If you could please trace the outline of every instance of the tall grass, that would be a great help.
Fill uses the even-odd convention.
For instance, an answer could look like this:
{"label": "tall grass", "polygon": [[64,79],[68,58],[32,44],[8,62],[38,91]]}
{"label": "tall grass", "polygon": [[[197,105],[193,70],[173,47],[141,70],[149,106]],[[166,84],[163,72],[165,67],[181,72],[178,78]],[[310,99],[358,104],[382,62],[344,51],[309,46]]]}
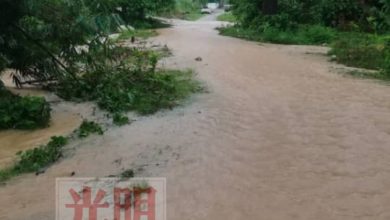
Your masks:
{"label": "tall grass", "polygon": [[333,29],[317,25],[303,25],[296,29],[292,30],[281,30],[277,28],[273,27],[265,27],[257,29],[245,28],[238,25],[234,25],[236,26],[231,26],[219,28],[220,34],[227,36],[237,37],[249,40],[281,44],[313,45],[327,44],[333,41],[336,37],[336,33]]}

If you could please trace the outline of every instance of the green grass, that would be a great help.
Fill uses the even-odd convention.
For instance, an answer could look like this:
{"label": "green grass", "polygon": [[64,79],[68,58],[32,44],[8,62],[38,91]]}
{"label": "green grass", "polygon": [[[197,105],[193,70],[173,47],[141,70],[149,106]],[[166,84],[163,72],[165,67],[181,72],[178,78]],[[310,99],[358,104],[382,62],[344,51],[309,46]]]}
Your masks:
{"label": "green grass", "polygon": [[126,125],[130,123],[130,121],[128,117],[124,115],[119,113],[115,113],[113,116],[113,123],[118,126],[122,126]]}
{"label": "green grass", "polygon": [[361,71],[353,70],[355,71],[350,71],[346,73],[349,75],[357,78],[368,79],[374,79],[386,81],[390,81],[390,73],[388,72],[381,71],[371,72],[365,71]]}
{"label": "green grass", "polygon": [[182,18],[182,19],[191,21],[195,21],[198,20],[204,16],[205,15],[198,12],[190,12],[192,13],[184,14]]}
{"label": "green grass", "polygon": [[369,69],[378,70],[389,71],[388,67],[390,59],[390,35],[379,36],[373,34],[357,33],[352,32],[348,33],[340,33],[338,38],[332,43],[332,50],[330,51],[330,55],[334,55],[336,61],[342,64],[349,66]]}
{"label": "green grass", "polygon": [[192,71],[166,70],[162,70],[151,75],[142,82],[134,84],[134,87],[128,90],[128,94],[133,94],[127,110],[133,110],[143,115],[154,113],[161,109],[170,109],[178,105],[183,100],[193,93],[201,90],[200,84],[192,79],[193,73]]}
{"label": "green grass", "polygon": [[217,17],[217,20],[220,21],[224,21],[233,23],[237,22],[237,18],[234,16],[232,12],[226,12],[222,14]]}
{"label": "green grass", "polygon": [[201,10],[202,6],[201,2],[196,0],[176,0],[176,2],[175,9],[169,11],[161,15],[161,16],[169,18],[174,18],[192,21],[195,21],[199,19],[205,15],[201,14]]}
{"label": "green grass", "polygon": [[284,44],[311,45],[320,45],[325,44],[330,45],[332,49],[329,54],[333,57],[335,61],[348,66],[375,70],[379,70],[379,74],[373,74],[353,73],[353,74],[370,78],[383,79],[390,78],[390,35],[377,35],[364,33],[350,32],[338,32],[333,29],[317,25],[305,26],[299,26],[297,29],[284,31],[271,27],[267,27],[260,30],[245,28],[237,26],[231,26],[219,28],[220,34],[254,41]]}
{"label": "green grass", "polygon": [[253,41],[265,42],[281,44],[313,45],[318,45],[330,43],[336,37],[336,33],[333,29],[320,26],[316,25],[308,26],[302,26],[295,30],[280,30],[276,28],[270,27],[264,28],[263,30],[259,30],[241,27],[237,25],[231,26],[219,28],[218,29],[221,35],[229,36],[234,37],[241,38]]}
{"label": "green grass", "polygon": [[161,109],[169,109],[177,105],[192,93],[198,91],[200,87],[198,82],[192,78],[192,71],[166,70],[155,70],[155,64],[150,64],[151,58],[137,58],[132,56],[133,61],[128,65],[141,62],[135,66],[136,69],[129,69],[134,67],[126,66],[104,69],[97,72],[92,72],[83,76],[77,81],[72,80],[66,81],[62,84],[57,92],[61,97],[70,100],[85,101],[83,100],[95,101],[101,109],[106,110],[112,113],[134,111],[143,115],[154,113]]}
{"label": "green grass", "polygon": [[103,135],[104,132],[102,128],[98,123],[91,121],[84,120],[77,131],[78,135],[78,137],[83,138],[85,138],[92,134],[96,134]]}
{"label": "green grass", "polygon": [[50,142],[47,144],[33,149],[18,153],[19,158],[18,162],[11,167],[4,169],[0,170],[0,183],[3,183],[13,177],[24,173],[37,172],[41,170],[46,168],[57,161],[62,155],[62,149],[68,142],[67,138],[59,136],[61,137],[52,137]]}

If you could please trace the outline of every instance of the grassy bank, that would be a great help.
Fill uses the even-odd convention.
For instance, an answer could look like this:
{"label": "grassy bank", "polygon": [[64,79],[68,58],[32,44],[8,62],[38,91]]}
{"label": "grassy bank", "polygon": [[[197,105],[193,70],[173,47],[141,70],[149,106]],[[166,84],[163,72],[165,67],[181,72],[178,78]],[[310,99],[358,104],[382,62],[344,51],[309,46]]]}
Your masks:
{"label": "grassy bank", "polygon": [[332,48],[329,54],[337,62],[348,66],[375,70],[379,70],[378,74],[366,74],[358,73],[353,75],[368,76],[383,79],[390,78],[390,35],[378,35],[366,33],[352,32],[339,32],[334,29],[317,25],[302,25],[293,30],[282,30],[271,27],[259,29],[245,28],[237,25],[219,28],[220,35],[222,35],[240,38],[253,41],[265,42],[281,44],[312,45],[328,45]]}
{"label": "grassy bank", "polygon": [[294,30],[282,30],[272,27],[267,27],[259,29],[251,28],[245,28],[238,25],[231,26],[223,27],[219,28],[220,34],[227,36],[235,37],[253,41],[265,42],[281,44],[313,45],[318,45],[327,43],[331,43],[336,37],[336,33],[333,29],[320,26],[316,25],[309,26],[302,26]]}
{"label": "grassy bank", "polygon": [[217,17],[217,20],[220,21],[224,21],[233,23],[237,22],[237,18],[234,16],[232,12],[226,12],[222,14]]}
{"label": "grassy bank", "polygon": [[332,49],[329,54],[334,55],[336,61],[345,65],[355,67],[377,70],[383,69],[383,70],[387,69],[386,64],[389,60],[389,50],[390,36],[369,34],[361,33],[353,33],[340,33],[335,41],[333,41],[331,45]]}
{"label": "grassy bank", "polygon": [[170,18],[174,18],[192,21],[195,21],[199,19],[205,15],[201,14],[202,2],[203,1],[197,0],[176,0],[175,8],[163,14],[162,15],[162,16]]}
{"label": "grassy bank", "polygon": [[41,170],[46,168],[57,161],[62,155],[62,148],[68,143],[68,139],[64,137],[52,137],[51,141],[47,144],[27,151],[18,153],[19,159],[15,165],[6,169],[0,170],[0,183],[3,183],[11,178],[19,175],[24,173],[37,172],[44,172]]}
{"label": "grassy bank", "polygon": [[0,169],[0,184],[5,182],[13,177],[18,176],[22,174],[35,172],[37,176],[38,175],[45,172],[45,170],[58,161],[63,155],[63,149],[71,139],[78,138],[85,138],[92,134],[96,134],[101,135],[104,133],[102,127],[98,123],[91,121],[84,120],[80,127],[73,132],[74,135],[68,137],[56,136],[52,137],[50,141],[46,144],[32,149],[17,153],[17,159],[14,165],[4,169]]}

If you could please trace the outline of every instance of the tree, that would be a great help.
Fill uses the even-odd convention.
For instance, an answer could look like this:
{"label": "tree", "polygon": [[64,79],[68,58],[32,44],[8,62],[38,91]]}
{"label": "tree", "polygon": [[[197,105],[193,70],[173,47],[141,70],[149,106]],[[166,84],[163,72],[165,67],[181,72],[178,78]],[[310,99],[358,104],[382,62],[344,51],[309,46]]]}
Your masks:
{"label": "tree", "polygon": [[262,7],[262,11],[264,15],[272,15],[277,14],[278,10],[278,0],[263,0]]}

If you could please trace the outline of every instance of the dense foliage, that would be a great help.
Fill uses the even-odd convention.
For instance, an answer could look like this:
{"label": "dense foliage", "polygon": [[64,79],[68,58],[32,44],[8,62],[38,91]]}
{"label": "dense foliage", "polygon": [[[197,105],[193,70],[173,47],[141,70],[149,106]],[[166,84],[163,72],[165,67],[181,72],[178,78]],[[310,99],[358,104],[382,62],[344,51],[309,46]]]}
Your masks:
{"label": "dense foliage", "polygon": [[381,78],[390,78],[390,35],[390,0],[273,0],[231,0],[234,4],[233,13],[238,22],[235,26],[232,26],[220,28],[220,33],[225,35],[243,38],[251,40],[285,44],[327,44],[332,46],[331,54],[336,61],[350,66],[381,70],[380,72]]}
{"label": "dense foliage", "polygon": [[91,134],[96,134],[103,135],[104,132],[102,127],[97,123],[93,121],[90,121],[84,120],[80,126],[77,132],[78,133],[78,137],[82,138],[86,138],[87,137]]}
{"label": "dense foliage", "polygon": [[12,128],[17,129],[29,129],[40,128],[48,126],[50,119],[50,109],[49,105],[44,98],[38,97],[22,97],[15,95],[8,91],[1,85],[0,86],[0,129],[8,129]]}
{"label": "dense foliage", "polygon": [[187,20],[196,20],[203,16],[201,13],[201,8],[209,1],[207,0],[175,0],[175,7],[170,10],[164,12],[162,16],[169,17],[173,17],[182,19]]}
{"label": "dense foliage", "polygon": [[[145,114],[154,112],[161,108],[170,108],[180,99],[186,96],[194,87],[187,74],[182,79],[180,72],[172,72],[158,71],[156,67],[159,58],[158,54],[145,49],[129,48],[124,47],[111,39],[109,35],[125,25],[144,26],[157,24],[155,20],[148,18],[149,15],[172,9],[176,5],[174,0],[44,0],[1,0],[0,5],[0,71],[6,68],[14,69],[13,79],[17,86],[22,86],[27,83],[32,84],[40,84],[56,92],[65,99],[80,101],[89,100],[96,101],[102,108],[112,112],[120,112],[132,110]],[[5,116],[1,118],[3,127],[30,128],[46,125],[49,118],[47,103],[42,98],[8,96],[19,102],[0,100],[0,110]],[[156,32],[134,32],[131,28],[121,34],[119,40],[125,39],[129,37],[148,37]],[[40,116],[42,124],[36,125],[31,123],[33,116]],[[13,122],[14,118],[19,118],[20,122]],[[183,81],[184,85],[174,85]]]}
{"label": "dense foliage", "polygon": [[[102,47],[108,35],[120,25],[137,23],[141,20],[146,19],[147,13],[163,9],[173,4],[172,0],[161,0],[157,1],[147,0],[94,0],[90,1],[82,0],[69,1],[65,0],[3,0],[0,4],[0,67],[7,67],[17,70],[20,75],[15,77],[15,81],[21,85],[22,81],[21,76],[43,81],[60,79],[65,76],[74,76],[79,72],[83,62],[82,57],[91,56],[88,52],[90,48]],[[88,65],[88,63],[84,60],[84,65]]]}
{"label": "dense foliage", "polygon": [[267,14],[264,8],[264,3],[271,1],[257,0],[232,0],[234,7],[233,11],[238,18],[242,25],[255,27],[263,25],[269,25],[283,29],[296,27],[300,24],[320,24],[328,26],[335,27],[345,30],[357,30],[373,32],[385,32],[389,31],[390,25],[390,15],[389,10],[390,4],[390,0],[322,0],[318,1],[312,0],[272,0],[278,4],[277,13],[271,15]]}

